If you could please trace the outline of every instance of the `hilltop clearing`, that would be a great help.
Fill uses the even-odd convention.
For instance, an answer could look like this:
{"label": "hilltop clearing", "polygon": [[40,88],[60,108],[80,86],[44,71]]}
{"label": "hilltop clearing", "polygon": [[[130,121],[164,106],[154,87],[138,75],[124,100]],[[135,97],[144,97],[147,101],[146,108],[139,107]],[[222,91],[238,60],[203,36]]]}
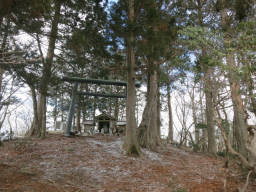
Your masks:
{"label": "hilltop clearing", "polygon": [[[243,185],[246,175],[241,175],[232,163],[232,171],[223,168],[224,163],[224,159],[204,155],[200,153],[188,152],[168,144],[166,146],[159,148],[157,152],[153,152],[143,149],[143,154],[140,158],[130,157],[123,154],[121,137],[108,136],[78,137],[67,138],[61,135],[57,135],[50,134],[43,140],[35,138],[18,140],[5,143],[3,147],[0,147],[0,191],[7,192],[25,191],[30,192],[105,192],[177,192],[219,192],[224,191],[224,185],[225,181],[227,192],[236,191],[238,187]],[[256,181],[251,180],[248,191],[254,192],[256,188]]]}

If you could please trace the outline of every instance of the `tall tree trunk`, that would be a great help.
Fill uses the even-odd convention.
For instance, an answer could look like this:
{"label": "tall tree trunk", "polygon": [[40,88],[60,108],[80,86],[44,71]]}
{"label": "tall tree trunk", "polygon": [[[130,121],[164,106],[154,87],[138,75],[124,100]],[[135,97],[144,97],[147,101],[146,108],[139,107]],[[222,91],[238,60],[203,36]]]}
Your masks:
{"label": "tall tree trunk", "polygon": [[237,144],[238,150],[238,152],[242,154],[245,157],[247,157],[247,151],[246,147],[247,137],[247,132],[246,113],[240,92],[240,84],[239,80],[237,76],[233,70],[237,67],[235,63],[234,55],[230,54],[227,57],[227,63],[229,66],[229,77],[228,75],[230,85],[232,102],[233,104],[234,117],[233,122],[234,136]]}
{"label": "tall tree trunk", "polygon": [[[206,120],[207,124],[208,142],[208,152],[212,154],[216,154],[217,150],[216,145],[215,131],[214,120],[214,115],[213,96],[213,91],[215,91],[211,89],[213,88],[212,83],[213,85],[211,78],[213,74],[212,71],[212,67],[206,65],[208,64],[204,63],[201,62],[200,64],[203,72],[204,74],[204,80],[203,78],[204,84],[204,88],[206,103]],[[204,19],[202,7],[203,2],[201,1],[197,1],[198,3],[198,12],[199,24],[200,26],[204,26]],[[207,55],[206,50],[205,52],[205,47],[202,47],[202,58],[206,57]]]}
{"label": "tall tree trunk", "polygon": [[114,126],[113,124],[114,130],[116,130],[118,119],[119,121],[119,105],[118,98],[116,98],[115,101],[114,116],[116,120],[115,122],[114,120]]}
{"label": "tall tree trunk", "polygon": [[[135,79],[136,78],[135,71],[135,56],[133,44],[134,40],[134,34],[131,28],[127,39],[127,59],[128,75],[127,73],[128,79],[127,88],[126,119],[127,122],[126,127],[126,134],[124,143],[124,147],[128,155],[139,155],[140,151],[140,150],[136,136],[136,130],[137,128],[135,114],[136,100]],[[134,22],[134,0],[129,0],[128,3],[129,3],[128,12],[128,19],[131,24]]]}
{"label": "tall tree trunk", "polygon": [[195,94],[195,86],[193,86],[192,91],[191,93],[190,91],[190,96],[192,108],[192,116],[194,125],[195,133],[195,142],[198,146],[199,144],[199,140],[200,134],[199,130],[197,126],[198,122],[196,112]]}
{"label": "tall tree trunk", "polygon": [[169,123],[168,139],[171,142],[173,142],[173,121],[172,108],[171,99],[170,86],[171,85],[167,84],[167,95],[168,107]]}
{"label": "tall tree trunk", "polygon": [[[160,98],[161,100],[160,96],[161,97],[159,86],[159,79],[157,79],[158,86],[157,87],[157,130],[159,140],[161,137],[161,103]],[[158,74],[157,78],[159,78],[159,64],[158,67]]]}
{"label": "tall tree trunk", "polygon": [[[228,68],[228,77],[230,85],[231,95],[231,97],[233,105],[234,116],[233,123],[234,139],[236,140],[238,151],[241,154],[246,158],[248,157],[247,148],[246,150],[247,136],[247,124],[246,120],[247,120],[246,110],[243,104],[240,87],[240,82],[235,70],[237,67],[235,59],[234,53],[230,52],[226,54],[226,60]],[[230,25],[227,21],[230,19],[228,13],[228,9],[225,8],[221,10],[221,22],[224,32],[224,45],[226,49],[230,48],[231,41],[230,34],[231,30]]]}
{"label": "tall tree trunk", "polygon": [[38,112],[37,105],[38,105],[36,95],[36,91],[33,85],[30,85],[31,94],[32,96],[33,106],[33,110],[34,116],[33,121],[31,127],[26,134],[26,136],[30,136],[29,137],[34,135],[39,136],[40,136],[39,122],[38,118],[38,114],[37,110]]}
{"label": "tall tree trunk", "polygon": [[58,109],[58,100],[56,95],[54,98],[55,107],[54,105],[54,107],[53,114],[54,126],[55,132],[57,129],[57,123]]}
{"label": "tall tree trunk", "polygon": [[48,86],[51,75],[51,70],[53,61],[55,46],[57,38],[58,28],[60,17],[61,1],[57,0],[56,2],[55,0],[55,13],[52,21],[51,30],[49,38],[49,42],[47,54],[45,62],[43,64],[43,74],[41,79],[39,92],[38,111],[39,127],[41,131],[41,137],[43,138],[45,135],[46,129],[46,125],[44,119],[46,116],[46,99]]}
{"label": "tall tree trunk", "polygon": [[1,102],[2,92],[2,86],[4,71],[4,69],[0,68],[0,100]]}
{"label": "tall tree trunk", "polygon": [[119,105],[118,98],[116,98],[115,101],[115,107],[114,112],[114,116],[117,122],[119,118]]}
{"label": "tall tree trunk", "polygon": [[158,78],[157,63],[153,62],[150,68],[149,67],[150,73],[150,78],[147,102],[143,112],[142,119],[142,120],[139,126],[138,133],[138,138],[139,144],[143,147],[145,147],[153,150],[159,145],[160,141],[159,133],[158,120],[158,108],[157,110],[158,104]]}
{"label": "tall tree trunk", "polygon": [[[214,98],[213,89],[213,82],[212,80],[213,70],[210,66],[206,66],[206,64],[205,63],[201,63],[201,67],[203,71],[204,75],[203,81],[204,83],[204,89],[206,104],[206,120],[207,124],[208,142],[208,152],[212,154],[216,154],[217,150],[216,145],[215,131],[214,118],[215,113],[214,112],[214,106],[213,102]],[[206,57],[206,53],[203,49],[202,51],[202,57]]]}
{"label": "tall tree trunk", "polygon": [[45,134],[43,134],[47,131],[43,129],[46,129],[46,124],[43,123],[47,121],[44,121],[44,119],[46,115],[44,114],[46,111],[46,95],[45,95],[41,93],[39,93],[38,104],[38,112],[37,110],[38,116],[38,128],[40,131],[39,137],[40,136],[42,138],[46,137],[45,136]]}
{"label": "tall tree trunk", "polygon": [[[205,124],[205,112],[203,102],[203,84],[201,81],[200,90],[200,102],[199,100],[200,104],[201,118],[201,123],[204,124]],[[202,130],[202,136],[200,144],[202,145],[202,151],[205,152],[207,151],[207,130],[208,129],[204,128]]]}
{"label": "tall tree trunk", "polygon": [[63,110],[64,106],[63,98],[63,94],[62,92],[60,96],[61,108],[61,122],[64,122],[64,108]]}
{"label": "tall tree trunk", "polygon": [[213,73],[212,74],[212,69],[209,67],[208,66],[206,70],[204,73],[204,82],[205,86],[204,91],[205,89],[206,105],[206,114],[208,138],[208,152],[214,154],[216,154],[217,151],[216,146],[215,128],[214,123],[214,115],[215,115],[214,111],[213,96],[214,96],[213,91],[214,91],[213,88],[211,77]]}
{"label": "tall tree trunk", "polygon": [[[82,122],[85,122],[86,120],[86,112],[84,108],[82,110]],[[85,125],[83,124],[81,129],[82,129],[83,132],[86,132],[85,127]]]}
{"label": "tall tree trunk", "polygon": [[44,138],[46,135],[46,123],[47,119],[46,121],[47,115],[46,117],[47,107],[47,99],[48,98],[44,97],[43,104],[43,111],[42,115],[43,113],[42,120],[42,127],[41,134],[41,138]]}
{"label": "tall tree trunk", "polygon": [[77,130],[80,134],[81,132],[81,121],[80,123],[81,119],[81,107],[79,106],[81,106],[80,102],[80,98],[78,96],[78,99],[77,104],[78,102],[77,111],[77,118],[76,116],[77,120],[77,124],[76,122],[77,126]]}
{"label": "tall tree trunk", "polygon": [[[96,124],[95,120],[96,116],[97,100],[97,97],[94,97],[93,102],[93,118],[94,124]],[[95,86],[94,92],[96,93],[97,91],[97,87]],[[88,86],[86,83],[86,91],[88,91]]]}

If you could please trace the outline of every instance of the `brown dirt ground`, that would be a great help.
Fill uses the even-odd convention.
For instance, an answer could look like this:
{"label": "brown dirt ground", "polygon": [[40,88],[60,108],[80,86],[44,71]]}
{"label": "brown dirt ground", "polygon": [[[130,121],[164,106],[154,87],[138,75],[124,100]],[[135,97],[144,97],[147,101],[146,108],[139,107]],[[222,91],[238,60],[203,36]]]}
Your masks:
{"label": "brown dirt ground", "polygon": [[[156,153],[143,149],[143,155],[139,158],[125,156],[122,147],[121,138],[110,136],[78,137],[67,138],[61,135],[53,134],[49,134],[46,139],[31,138],[6,142],[3,147],[0,147],[0,192],[224,192],[224,181],[226,181],[226,192],[235,192],[239,186],[243,186],[245,175],[239,175],[240,170],[233,163],[228,170],[223,168],[224,163],[223,159],[192,152],[183,149],[179,149],[169,144],[166,144],[158,149]],[[251,178],[248,192],[256,192],[256,180]]]}

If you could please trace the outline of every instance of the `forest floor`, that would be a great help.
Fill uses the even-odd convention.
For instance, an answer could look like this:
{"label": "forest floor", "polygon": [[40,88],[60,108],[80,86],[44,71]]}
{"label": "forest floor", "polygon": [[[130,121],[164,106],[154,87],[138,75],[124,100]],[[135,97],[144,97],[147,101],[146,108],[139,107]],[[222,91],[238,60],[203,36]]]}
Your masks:
{"label": "forest floor", "polygon": [[[220,157],[213,157],[201,153],[197,153],[175,147],[170,144],[166,144],[154,152],[143,149],[143,153],[140,158],[130,157],[126,156],[122,149],[122,142],[120,137],[108,136],[73,137],[69,138],[59,134],[49,134],[47,138],[42,140],[37,138],[23,139],[7,142],[0,149],[0,192],[225,192],[237,191],[237,188],[242,186],[245,181],[246,175],[242,174],[235,164],[231,162],[231,168],[227,169],[223,168],[224,164],[224,159]],[[256,192],[256,180],[251,178],[248,191],[252,192]],[[226,191],[224,188],[224,183],[226,183]]]}

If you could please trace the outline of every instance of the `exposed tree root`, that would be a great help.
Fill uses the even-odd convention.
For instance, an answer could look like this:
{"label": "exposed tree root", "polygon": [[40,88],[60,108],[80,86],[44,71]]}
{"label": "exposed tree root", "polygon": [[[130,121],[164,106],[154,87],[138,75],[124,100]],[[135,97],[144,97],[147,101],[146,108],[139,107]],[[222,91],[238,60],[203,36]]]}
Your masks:
{"label": "exposed tree root", "polygon": [[250,170],[247,176],[246,182],[242,188],[239,187],[238,190],[240,192],[246,192],[249,182],[249,178],[251,173],[253,172],[251,171]]}

